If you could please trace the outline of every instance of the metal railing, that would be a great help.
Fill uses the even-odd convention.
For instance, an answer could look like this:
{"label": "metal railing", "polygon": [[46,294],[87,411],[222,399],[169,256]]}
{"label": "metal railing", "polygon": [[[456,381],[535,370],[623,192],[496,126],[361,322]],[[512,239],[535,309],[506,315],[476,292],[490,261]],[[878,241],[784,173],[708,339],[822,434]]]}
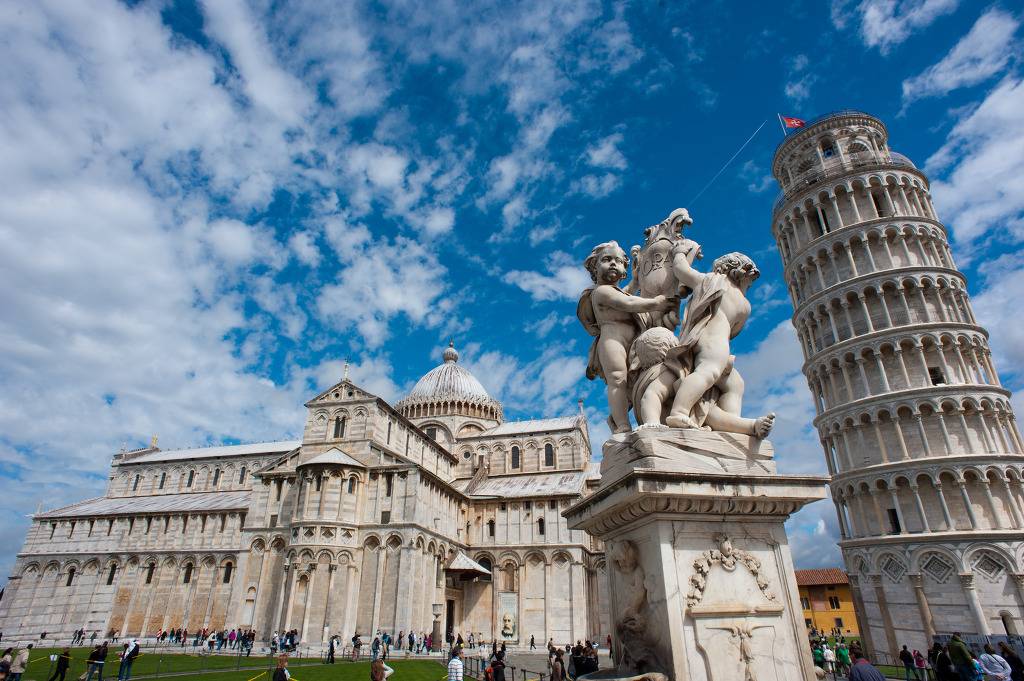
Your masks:
{"label": "metal railing", "polygon": [[776,146],[775,154],[788,142],[818,123],[834,118],[846,116],[860,116],[870,118],[877,121],[884,128],[884,123],[870,114],[859,110],[849,109],[842,109],[829,112],[805,121],[804,127],[789,135],[786,135],[782,141]]}

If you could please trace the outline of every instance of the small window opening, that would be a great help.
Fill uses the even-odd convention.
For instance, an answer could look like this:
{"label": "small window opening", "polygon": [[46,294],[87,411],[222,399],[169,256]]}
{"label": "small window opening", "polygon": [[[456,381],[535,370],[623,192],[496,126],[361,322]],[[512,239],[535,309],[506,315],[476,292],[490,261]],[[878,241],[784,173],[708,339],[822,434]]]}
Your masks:
{"label": "small window opening", "polygon": [[545,518],[539,518],[537,522],[538,532],[539,535],[545,535]]}
{"label": "small window opening", "polygon": [[66,582],[66,586],[71,587],[76,573],[75,568],[69,568]]}
{"label": "small window opening", "polygon": [[221,475],[221,470],[219,469],[215,469],[213,481],[213,487],[217,487],[219,483]]}
{"label": "small window opening", "polygon": [[346,422],[346,417],[338,417],[335,421],[333,437],[337,439],[343,438],[345,436]]}
{"label": "small window opening", "polygon": [[899,521],[899,517],[895,509],[887,509],[888,518],[890,523],[891,534],[899,534],[901,531],[901,526]]}
{"label": "small window opening", "polygon": [[134,478],[132,487],[132,491],[137,491],[140,483],[141,477],[142,476],[137,474]]}
{"label": "small window opening", "polygon": [[148,584],[152,583],[153,578],[155,570],[155,563],[150,563],[147,568],[145,583]]}
{"label": "small window opening", "polygon": [[223,583],[230,583],[233,569],[233,564],[229,562],[225,565],[224,570]]}
{"label": "small window opening", "polygon": [[437,440],[437,428],[432,426],[425,429],[425,431],[428,438],[432,440]]}
{"label": "small window opening", "polygon": [[158,489],[164,489],[165,484],[166,480],[166,472],[161,472],[160,481],[159,479]]}
{"label": "small window opening", "polygon": [[496,524],[493,518],[487,521],[488,531],[488,537],[495,537],[495,528]]}
{"label": "small window opening", "polygon": [[554,451],[553,447],[550,443],[545,445],[544,452],[544,465],[548,467],[554,466]]}
{"label": "small window opening", "polygon": [[190,470],[188,476],[186,484],[186,488],[191,488],[194,482],[195,472],[194,470]]}
{"label": "small window opening", "polygon": [[108,574],[106,582],[107,585],[112,585],[114,581],[116,575],[117,569],[117,563],[111,565]]}
{"label": "small window opening", "polygon": [[239,485],[243,485],[245,483],[246,473],[247,471],[245,466],[241,466],[238,482]]}
{"label": "small window opening", "polygon": [[928,369],[929,375],[932,385],[943,385],[947,383],[944,373],[941,368],[929,366]]}
{"label": "small window opening", "polygon": [[349,478],[347,490],[349,494],[354,493],[355,490],[356,478],[354,477]]}
{"label": "small window opening", "polygon": [[519,446],[513,446],[511,449],[511,467],[514,469],[519,469],[521,466],[521,454]]}
{"label": "small window opening", "polygon": [[389,524],[391,517],[391,511],[381,511],[381,524]]}
{"label": "small window opening", "polygon": [[187,584],[191,581],[193,570],[193,565],[190,563],[185,565],[183,576],[183,583]]}
{"label": "small window opening", "polygon": [[393,474],[388,472],[385,476],[386,490],[386,496],[391,497],[393,493]]}

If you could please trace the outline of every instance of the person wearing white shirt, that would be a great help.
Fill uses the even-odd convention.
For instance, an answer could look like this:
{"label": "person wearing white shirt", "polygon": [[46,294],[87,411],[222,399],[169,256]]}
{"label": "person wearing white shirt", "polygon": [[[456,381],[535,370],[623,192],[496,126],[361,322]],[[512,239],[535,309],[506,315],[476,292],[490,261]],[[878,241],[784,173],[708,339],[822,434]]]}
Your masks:
{"label": "person wearing white shirt", "polygon": [[986,681],[1009,681],[1012,670],[1004,658],[995,653],[994,648],[989,644],[985,644],[983,653],[979,658],[979,662]]}

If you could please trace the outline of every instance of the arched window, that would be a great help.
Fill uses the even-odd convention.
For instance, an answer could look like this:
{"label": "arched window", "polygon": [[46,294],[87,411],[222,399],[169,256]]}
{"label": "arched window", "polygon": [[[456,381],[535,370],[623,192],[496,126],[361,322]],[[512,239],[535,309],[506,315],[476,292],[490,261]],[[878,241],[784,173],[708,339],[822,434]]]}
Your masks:
{"label": "arched window", "polygon": [[347,491],[351,494],[355,492],[356,478],[354,477],[349,478]]}
{"label": "arched window", "polygon": [[134,478],[132,487],[132,491],[137,491],[138,488],[140,483],[141,477],[141,475],[137,474],[136,474]]}
{"label": "arched window", "polygon": [[156,566],[155,563],[150,563],[147,568],[146,576],[145,581],[146,584],[151,584],[152,582]]}
{"label": "arched window", "polygon": [[190,562],[184,566],[183,579],[183,583],[187,584],[191,581],[193,570],[193,566]]}
{"label": "arched window", "polygon": [[437,427],[431,426],[426,428],[425,432],[428,438],[432,440],[437,440]]}
{"label": "arched window", "polygon": [[[493,572],[493,568],[492,563],[490,559],[485,557],[481,557],[477,562],[482,567],[486,569],[491,572]],[[485,575],[481,574],[479,580],[483,582],[488,582],[492,581],[492,574]]]}
{"label": "arched window", "polygon": [[519,469],[521,466],[521,454],[519,446],[512,446],[511,451],[511,465],[512,469]]}
{"label": "arched window", "polygon": [[554,450],[552,445],[549,443],[544,446],[544,465],[548,467],[554,467]]}
{"label": "arched window", "polygon": [[218,486],[221,475],[221,469],[217,468],[214,473],[213,483],[212,483],[214,487]]}
{"label": "arched window", "polygon": [[191,488],[194,482],[195,472],[194,470],[190,470],[188,474],[186,485],[187,488]]}
{"label": "arched window", "polygon": [[315,479],[315,490],[318,492],[322,491],[322,487],[323,477],[322,475],[318,475]]}
{"label": "arched window", "polygon": [[837,154],[836,148],[834,142],[830,140],[824,140],[821,146],[822,156],[826,159],[831,158]]}
{"label": "arched window", "polygon": [[346,417],[342,416],[338,416],[335,421],[333,437],[337,439],[343,438],[345,436],[346,422]]}
{"label": "arched window", "polygon": [[229,562],[225,565],[224,570],[223,583],[230,583],[233,570],[233,564]]}
{"label": "arched window", "polygon": [[107,585],[112,585],[114,581],[116,575],[117,569],[117,564],[111,564],[108,574],[106,582]]}
{"label": "arched window", "polygon": [[245,481],[246,471],[246,467],[242,466],[240,470],[238,484],[242,485]]}
{"label": "arched window", "polygon": [[488,537],[495,537],[495,520],[490,518],[487,522],[488,530]]}
{"label": "arched window", "polygon": [[73,581],[77,570],[73,567],[69,568],[66,582],[66,586],[72,586]]}
{"label": "arched window", "polygon": [[545,518],[539,518],[537,522],[538,535],[545,535]]}

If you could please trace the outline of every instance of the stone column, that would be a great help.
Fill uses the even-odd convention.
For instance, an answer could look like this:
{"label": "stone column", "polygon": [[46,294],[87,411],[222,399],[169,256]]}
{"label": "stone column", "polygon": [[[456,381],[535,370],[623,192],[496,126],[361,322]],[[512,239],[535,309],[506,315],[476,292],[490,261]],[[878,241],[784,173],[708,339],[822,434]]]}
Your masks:
{"label": "stone column", "polygon": [[956,484],[960,491],[961,497],[971,524],[971,529],[978,529],[979,525],[975,514],[972,505],[966,486],[966,482],[962,480],[957,480]]}
{"label": "stone column", "polygon": [[945,496],[943,486],[941,482],[935,482],[934,485],[940,504],[947,531],[952,531],[956,529],[956,527],[953,522]]}
{"label": "stone column", "polygon": [[895,632],[886,597],[882,580],[882,575],[878,574],[874,574],[869,576],[873,586],[877,604],[879,608],[883,623],[883,628],[885,632],[888,648],[885,652],[894,656],[899,649],[895,636]]}
{"label": "stone column", "polygon": [[293,610],[294,595],[297,588],[300,575],[300,565],[296,564],[291,571],[291,576],[285,608],[283,630],[291,630],[291,618]]}
{"label": "stone column", "polygon": [[993,517],[995,529],[1005,529],[1005,526],[991,490],[990,482],[987,480],[978,481],[982,488]]}
{"label": "stone column", "polygon": [[848,576],[855,611],[860,628],[861,637],[864,643],[865,650],[869,656],[874,657],[878,652],[874,646],[871,631],[870,621],[868,617],[861,592],[858,575],[851,574]]}
{"label": "stone column", "polygon": [[908,576],[912,584],[927,642],[931,642],[936,634],[933,616],[924,591],[923,578],[922,574],[909,574]]}
{"label": "stone column", "polygon": [[359,580],[358,569],[354,563],[347,564],[346,585],[346,595],[344,615],[344,634],[347,638],[350,633],[355,634],[355,609],[354,602],[357,586]]}
{"label": "stone column", "polygon": [[971,573],[960,573],[959,578],[969,607],[975,619],[979,634],[985,636],[992,635],[981,604],[980,599],[974,585],[974,575]]}
{"label": "stone column", "polygon": [[305,642],[309,641],[308,632],[310,612],[310,603],[315,587],[315,582],[317,571],[317,563],[314,563],[309,566],[308,573],[309,577],[303,607],[303,614],[302,629],[300,633],[300,638],[301,642]]}
{"label": "stone column", "polygon": [[[281,620],[283,613],[284,602],[290,579],[290,572],[289,574],[290,565],[286,563],[283,566],[284,575],[278,597],[273,619],[269,628],[273,630],[281,630]],[[269,641],[272,632],[268,632],[267,637]]]}
{"label": "stone column", "polygon": [[914,498],[916,507],[919,514],[924,532],[931,532],[931,530],[923,504],[919,491],[919,486],[915,483],[910,485]]}
{"label": "stone column", "polygon": [[328,582],[325,603],[322,640],[326,644],[330,639],[330,613],[335,573],[337,565],[331,562],[328,566]]}

